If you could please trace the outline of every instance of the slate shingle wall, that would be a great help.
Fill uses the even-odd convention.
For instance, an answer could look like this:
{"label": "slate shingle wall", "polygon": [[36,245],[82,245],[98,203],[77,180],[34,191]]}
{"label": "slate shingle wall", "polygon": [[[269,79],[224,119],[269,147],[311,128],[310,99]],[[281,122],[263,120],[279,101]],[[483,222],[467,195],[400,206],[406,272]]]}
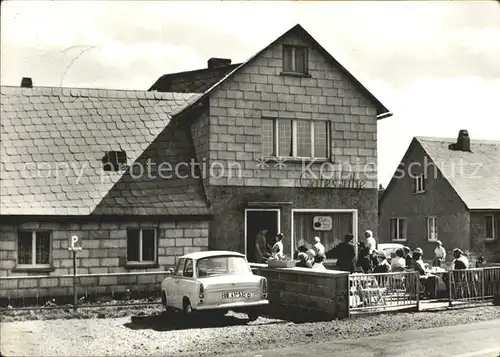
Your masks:
{"label": "slate shingle wall", "polygon": [[[257,170],[256,161],[261,155],[261,116],[281,118],[314,119],[328,120],[332,122],[332,150],[335,162],[355,164],[376,163],[376,138],[377,128],[376,109],[339,70],[330,65],[321,54],[314,50],[309,50],[309,65],[311,78],[302,78],[279,75],[282,70],[282,44],[303,44],[300,39],[288,37],[266,50],[250,64],[224,83],[210,96],[210,159],[223,163],[227,169],[230,161],[241,164],[241,178],[234,177],[211,178],[210,183],[216,185],[296,187],[302,168],[301,164],[287,164],[287,170]],[[367,188],[377,188],[376,169],[372,169],[369,179],[364,172],[359,172],[359,177],[365,180]]]}

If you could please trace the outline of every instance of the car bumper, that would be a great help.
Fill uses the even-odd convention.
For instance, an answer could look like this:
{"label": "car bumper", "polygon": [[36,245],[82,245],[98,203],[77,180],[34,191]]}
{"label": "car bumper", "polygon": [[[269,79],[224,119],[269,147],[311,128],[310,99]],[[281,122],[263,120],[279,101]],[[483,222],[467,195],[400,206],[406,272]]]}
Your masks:
{"label": "car bumper", "polygon": [[224,309],[243,309],[249,307],[261,306],[269,304],[269,300],[259,300],[261,301],[251,302],[238,302],[234,303],[216,304],[203,304],[199,305],[192,309],[199,310]]}

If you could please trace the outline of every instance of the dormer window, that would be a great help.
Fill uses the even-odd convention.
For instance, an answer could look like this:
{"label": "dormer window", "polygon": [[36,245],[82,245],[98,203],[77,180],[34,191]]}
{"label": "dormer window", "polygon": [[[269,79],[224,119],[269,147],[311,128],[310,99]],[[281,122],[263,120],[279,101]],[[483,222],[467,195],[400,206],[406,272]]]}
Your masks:
{"label": "dormer window", "polygon": [[118,171],[122,170],[126,167],[127,163],[127,157],[125,151],[110,151],[105,153],[104,157],[102,159],[103,167],[104,171]]}
{"label": "dormer window", "polygon": [[301,74],[303,75],[308,73],[308,51],[307,47],[299,46],[283,45],[283,72],[293,74]]}
{"label": "dormer window", "polygon": [[413,193],[424,193],[425,191],[425,178],[423,174],[420,174],[414,178],[414,182]]}

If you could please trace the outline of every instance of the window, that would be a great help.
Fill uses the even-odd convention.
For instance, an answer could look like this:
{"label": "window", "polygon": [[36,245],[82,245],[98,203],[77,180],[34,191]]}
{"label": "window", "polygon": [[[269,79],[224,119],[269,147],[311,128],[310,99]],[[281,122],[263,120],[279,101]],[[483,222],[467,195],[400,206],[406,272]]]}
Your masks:
{"label": "window", "polygon": [[393,218],[391,219],[390,220],[390,231],[391,239],[394,241],[401,241],[406,240],[406,219],[402,218]]}
{"label": "window", "polygon": [[266,156],[292,157],[305,158],[329,158],[330,136],[330,125],[328,121],[295,120],[289,119],[262,119],[262,154]]}
{"label": "window", "polygon": [[308,74],[308,52],[306,47],[300,46],[295,46],[283,45],[283,72],[288,73]]}
{"label": "window", "polygon": [[206,277],[222,275],[251,275],[252,271],[247,263],[244,258],[240,257],[232,256],[220,256],[216,257],[209,257],[200,259],[197,263],[197,277]]}
{"label": "window", "polygon": [[485,217],[485,239],[491,240],[495,239],[496,232],[495,231],[496,229],[495,224],[495,220],[493,215],[488,215],[486,216]]}
{"label": "window", "polygon": [[146,262],[147,263],[152,263],[156,262],[156,230],[152,228],[148,229],[127,229],[127,262],[138,263]]}
{"label": "window", "polygon": [[185,258],[180,258],[178,262],[174,273],[175,276],[179,276],[183,275],[183,271],[185,266]]}
{"label": "window", "polygon": [[104,171],[119,171],[126,168],[127,162],[127,156],[125,151],[108,151],[102,159],[103,167]]}
{"label": "window", "polygon": [[193,263],[192,259],[187,259],[184,270],[183,275],[185,277],[193,277]]}
{"label": "window", "polygon": [[50,231],[19,231],[18,235],[17,256],[17,261],[18,265],[41,266],[50,266],[51,246]]}
{"label": "window", "polygon": [[423,174],[420,175],[414,178],[414,193],[421,193],[425,192],[425,178]]}
{"label": "window", "polygon": [[437,217],[426,217],[426,233],[427,239],[431,241],[435,241],[438,239],[437,224]]}

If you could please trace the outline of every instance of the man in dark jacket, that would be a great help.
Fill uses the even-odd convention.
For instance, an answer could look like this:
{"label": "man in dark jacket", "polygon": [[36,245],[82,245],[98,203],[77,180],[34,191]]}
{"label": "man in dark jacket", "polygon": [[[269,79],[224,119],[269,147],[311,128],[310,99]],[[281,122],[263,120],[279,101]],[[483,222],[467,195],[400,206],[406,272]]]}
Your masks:
{"label": "man in dark jacket", "polygon": [[344,241],[339,244],[335,247],[333,251],[333,256],[338,259],[336,265],[339,270],[346,271],[353,273],[355,269],[354,258],[355,260],[355,249],[352,243],[354,236],[351,234],[346,234]]}

